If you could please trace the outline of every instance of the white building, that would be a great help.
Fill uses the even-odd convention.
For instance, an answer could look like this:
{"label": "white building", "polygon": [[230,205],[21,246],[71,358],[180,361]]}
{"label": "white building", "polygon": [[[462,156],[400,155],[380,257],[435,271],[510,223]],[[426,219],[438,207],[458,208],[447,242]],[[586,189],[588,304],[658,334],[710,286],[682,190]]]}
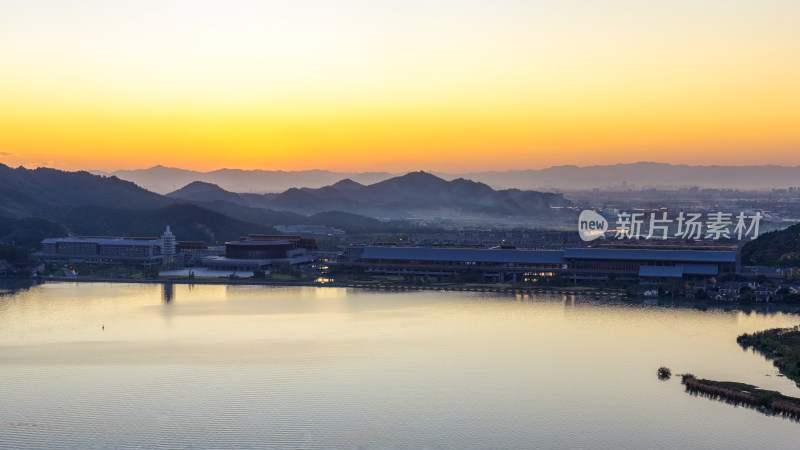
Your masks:
{"label": "white building", "polygon": [[163,264],[167,265],[172,263],[175,261],[176,249],[176,239],[175,235],[171,231],[168,224],[164,233],[161,237],[162,245]]}

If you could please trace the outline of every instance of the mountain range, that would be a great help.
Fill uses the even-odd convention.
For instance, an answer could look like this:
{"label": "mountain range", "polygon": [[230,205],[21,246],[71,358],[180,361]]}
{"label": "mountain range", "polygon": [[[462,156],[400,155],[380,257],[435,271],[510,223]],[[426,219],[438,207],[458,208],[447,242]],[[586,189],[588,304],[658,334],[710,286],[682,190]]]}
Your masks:
{"label": "mountain range", "polygon": [[212,202],[223,202],[251,208],[260,208],[309,214],[332,210],[354,213],[381,218],[490,216],[496,218],[511,216],[530,216],[550,212],[551,207],[562,207],[572,205],[560,194],[514,189],[496,190],[485,184],[461,178],[448,181],[426,172],[412,172],[407,174],[368,185],[347,179],[319,188],[291,188],[279,194],[232,193],[214,184],[197,181],[166,195],[170,198],[191,201],[201,205]]}
{"label": "mountain range", "polygon": [[[697,186],[707,188],[760,189],[800,187],[800,167],[768,165],[733,166],[717,165],[705,166],[677,165],[649,162],[627,164],[582,166],[566,165],[537,170],[488,171],[461,173],[434,173],[447,181],[462,178],[487,184],[495,189],[552,190],[566,191],[599,188],[619,188],[624,181],[626,187],[641,188],[671,188]],[[109,173],[97,171],[92,173],[103,175],[112,175],[135,183],[151,191],[163,194],[175,191],[179,187],[197,181],[215,184],[228,191],[252,193],[280,193],[292,188],[320,188],[331,185],[343,179],[349,179],[360,184],[372,184],[389,179],[403,173],[373,172],[334,172],[325,170],[285,171],[225,169],[208,172],[202,172],[158,166],[147,169],[114,171]]]}
{"label": "mountain range", "polygon": [[[348,179],[318,188],[291,188],[279,194],[234,193],[209,183],[193,182],[165,196],[144,189],[129,181],[82,172],[69,172],[43,168],[37,169],[13,168],[0,164],[0,241],[34,251],[44,237],[78,235],[157,236],[168,223],[181,240],[202,240],[211,243],[234,239],[249,233],[275,233],[274,224],[323,225],[344,229],[350,233],[400,232],[439,232],[437,228],[414,225],[405,221],[382,221],[347,211],[368,212],[385,215],[414,214],[435,211],[466,215],[488,214],[498,218],[505,214],[526,214],[546,216],[554,211],[549,208],[570,204],[561,195],[512,189],[495,190],[485,184],[463,179],[448,181],[425,172],[415,172],[367,185]],[[783,230],[767,233],[744,246],[741,260],[746,264],[795,265],[800,253],[799,224]]]}
{"label": "mountain range", "polygon": [[166,194],[195,181],[201,181],[218,185],[231,192],[254,192],[258,193],[281,192],[293,187],[321,187],[349,177],[361,183],[373,183],[390,178],[395,175],[385,172],[336,172],[325,170],[285,171],[224,169],[207,172],[203,172],[166,167],[159,165],[148,169],[120,170],[110,172],[92,171],[93,174],[116,177],[131,181],[144,188],[157,193]]}
{"label": "mountain range", "polygon": [[170,224],[181,239],[213,242],[234,239],[246,233],[274,233],[273,227],[248,222],[186,202],[178,201],[146,190],[131,182],[112,177],[94,175],[87,172],[69,172],[45,168],[32,169],[13,168],[0,164],[0,240],[30,249],[37,249],[42,238],[65,236],[70,233],[80,235],[156,236],[163,232],[165,225]]}
{"label": "mountain range", "polygon": [[115,176],[95,175],[84,171],[69,172],[46,168],[31,169],[10,167],[0,164],[0,240],[34,250],[43,237],[55,237],[69,234],[86,235],[158,236],[168,223],[179,239],[223,242],[250,233],[277,233],[273,225],[323,225],[342,229],[349,233],[402,232],[434,232],[440,229],[403,220],[411,217],[452,216],[489,216],[494,217],[547,215],[553,206],[566,206],[570,204],[562,195],[513,189],[495,190],[484,184],[462,179],[448,181],[424,172],[415,172],[366,185],[347,179],[319,188],[291,188],[278,194],[235,193],[205,182],[193,182],[165,196],[150,191]]}
{"label": "mountain range", "polygon": [[517,170],[501,172],[484,172],[461,175],[474,180],[484,182],[493,186],[513,186],[526,189],[564,190],[617,189],[623,186],[634,189],[649,188],[665,189],[697,186],[701,188],[721,188],[745,190],[759,190],[800,186],[800,167],[773,165],[757,165],[737,166],[715,165],[706,166],[678,165],[650,162],[639,162],[630,164],[598,165],[581,167],[574,165],[557,166],[539,170]]}

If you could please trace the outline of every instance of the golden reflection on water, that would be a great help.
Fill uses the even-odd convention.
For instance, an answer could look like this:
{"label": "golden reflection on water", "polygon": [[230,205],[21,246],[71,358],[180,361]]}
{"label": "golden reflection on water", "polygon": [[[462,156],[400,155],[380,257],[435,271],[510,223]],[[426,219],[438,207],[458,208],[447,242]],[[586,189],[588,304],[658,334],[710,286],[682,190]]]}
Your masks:
{"label": "golden reflection on water", "polygon": [[[34,404],[46,404],[35,383],[42,369],[56,386],[65,376],[71,389],[86,392],[85,401],[97,408],[92,385],[104,383],[97,373],[113,381],[110,390],[156,376],[159,384],[102,392],[134,397],[129,402],[154,402],[154,408],[176,408],[186,422],[205,412],[181,397],[164,406],[158,400],[180,392],[189,395],[201,386],[214,386],[215,391],[202,390],[204,402],[232,401],[263,419],[298,408],[328,431],[315,431],[343,446],[390,442],[403,446],[401,423],[415,423],[413,446],[441,444],[420,420],[427,418],[452,431],[443,442],[484,447],[498,442],[566,446],[598,442],[617,447],[633,426],[638,444],[655,446],[676,442],[676,429],[686,445],[704,437],[686,421],[703,418],[738,439],[737,427],[754,422],[775,432],[771,445],[782,447],[785,422],[751,412],[743,417],[733,408],[683,394],[677,380],[658,382],[654,370],[665,364],[675,373],[691,372],[706,378],[743,381],[796,396],[800,391],[760,356],[740,349],[734,339],[739,334],[772,327],[797,325],[798,316],[599,302],[570,295],[509,295],[427,291],[396,293],[336,288],[159,284],[52,284],[2,295],[0,299],[0,376],[12,381],[0,387],[3,398],[18,406],[29,401],[31,418],[45,413]],[[570,438],[558,433],[559,421],[584,420],[583,428]],[[379,437],[377,441],[340,438],[340,429]],[[243,392],[269,390],[270,397],[241,397]],[[461,428],[478,419],[485,421],[471,432]],[[47,396],[66,396],[51,384]],[[15,415],[11,406],[0,407],[0,413]],[[128,420],[147,420],[148,413],[141,414]],[[346,425],[338,421],[336,414],[351,420]],[[229,383],[218,380],[220,370]]]}

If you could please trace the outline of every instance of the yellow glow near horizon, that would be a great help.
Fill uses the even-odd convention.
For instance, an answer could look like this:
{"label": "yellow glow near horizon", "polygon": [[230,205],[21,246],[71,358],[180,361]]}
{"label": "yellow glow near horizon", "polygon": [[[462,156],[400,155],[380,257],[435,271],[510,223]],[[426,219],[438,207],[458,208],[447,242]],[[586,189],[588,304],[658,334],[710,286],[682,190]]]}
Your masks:
{"label": "yellow glow near horizon", "polygon": [[345,2],[181,1],[102,2],[8,1],[0,7],[0,163],[29,165],[45,164],[70,169],[109,169],[146,167],[158,164],[205,170],[227,167],[276,169],[399,170],[425,169],[451,171],[547,167],[560,164],[602,164],[645,160],[697,164],[800,164],[800,28],[796,27],[800,4],[793,1],[678,1],[661,5],[621,1],[423,1]]}

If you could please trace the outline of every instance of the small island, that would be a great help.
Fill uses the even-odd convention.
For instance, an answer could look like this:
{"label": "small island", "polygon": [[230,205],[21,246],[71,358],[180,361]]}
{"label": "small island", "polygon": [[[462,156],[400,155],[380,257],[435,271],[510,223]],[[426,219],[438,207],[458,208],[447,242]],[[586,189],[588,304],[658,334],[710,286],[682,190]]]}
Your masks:
{"label": "small island", "polygon": [[700,379],[691,374],[683,374],[682,382],[686,387],[686,391],[695,395],[700,395],[726,402],[738,406],[750,407],[768,415],[779,415],[800,422],[800,399],[783,395],[776,391],[763,390],[752,385],[735,382]]}
{"label": "small island", "polygon": [[[691,374],[683,374],[681,382],[689,393],[723,401],[730,404],[752,408],[767,415],[774,415],[800,421],[800,399],[784,395],[776,391],[763,390],[749,384],[727,381],[718,381],[698,378]],[[773,361],[773,365],[779,369],[780,373],[796,382],[800,388],[800,325],[790,328],[778,328],[737,336],[737,342],[745,349],[752,348]],[[659,379],[669,379],[663,374],[670,369],[663,367],[658,370]]]}

